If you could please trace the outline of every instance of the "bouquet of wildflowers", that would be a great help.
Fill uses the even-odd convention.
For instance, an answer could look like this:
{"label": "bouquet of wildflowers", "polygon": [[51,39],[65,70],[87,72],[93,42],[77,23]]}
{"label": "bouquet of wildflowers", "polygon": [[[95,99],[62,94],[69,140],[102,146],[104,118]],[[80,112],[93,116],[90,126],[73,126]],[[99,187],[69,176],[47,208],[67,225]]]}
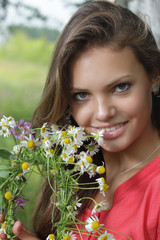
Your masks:
{"label": "bouquet of wildflowers", "polygon": [[[22,191],[27,181],[29,175],[34,171],[34,167],[36,166],[41,169],[41,174],[46,176],[53,193],[51,197],[51,202],[53,206],[52,218],[51,221],[54,222],[55,216],[54,209],[58,208],[60,212],[60,218],[56,225],[56,236],[52,233],[45,239],[68,240],[75,240],[77,231],[80,235],[82,230],[73,227],[80,223],[84,225],[85,231],[96,234],[98,240],[102,240],[106,239],[111,240],[115,239],[113,235],[107,232],[99,222],[99,220],[94,213],[106,207],[104,202],[100,203],[95,203],[95,207],[92,212],[93,214],[89,217],[85,223],[80,222],[76,217],[78,208],[81,207],[81,199],[77,199],[76,194],[77,189],[82,188],[86,189],[84,185],[79,185],[79,179],[86,171],[91,178],[98,173],[103,175],[105,172],[105,166],[96,166],[93,162],[92,156],[98,151],[98,144],[92,141],[88,146],[87,151],[78,151],[78,150],[88,138],[93,138],[100,142],[102,133],[98,133],[88,137],[82,128],[69,125],[65,127],[61,127],[57,125],[48,126],[46,122],[40,129],[32,129],[31,124],[21,119],[18,123],[11,117],[4,117],[0,121],[0,135],[5,137],[12,136],[15,140],[15,145],[11,151],[0,149],[0,202],[1,212],[5,217],[5,222],[0,224],[0,233],[3,232],[6,234],[8,239],[16,239],[12,231],[13,224],[16,217],[16,210],[18,206],[24,207],[26,199],[22,195]],[[102,177],[95,180],[98,184],[96,189],[100,189],[101,193],[105,195],[105,193],[108,189],[108,185],[105,183],[105,179]],[[54,179],[54,185],[52,183]]]}

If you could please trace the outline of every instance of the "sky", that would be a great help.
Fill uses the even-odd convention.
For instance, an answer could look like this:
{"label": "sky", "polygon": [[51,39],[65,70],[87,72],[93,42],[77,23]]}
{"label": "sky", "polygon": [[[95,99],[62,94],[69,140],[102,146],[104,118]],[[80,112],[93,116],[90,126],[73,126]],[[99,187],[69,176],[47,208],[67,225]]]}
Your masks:
{"label": "sky", "polygon": [[[49,17],[49,20],[45,23],[38,20],[30,21],[25,21],[23,16],[21,16],[21,14],[25,16],[26,12],[16,13],[15,9],[11,7],[10,8],[8,12],[8,17],[6,23],[7,24],[13,23],[17,24],[24,23],[29,25],[44,26],[49,26],[53,28],[55,27],[62,28],[66,23],[74,12],[75,12],[76,8],[70,4],[76,3],[80,3],[84,0],[21,0],[23,3],[37,8],[45,15]],[[12,3],[16,3],[20,0],[11,0]]]}

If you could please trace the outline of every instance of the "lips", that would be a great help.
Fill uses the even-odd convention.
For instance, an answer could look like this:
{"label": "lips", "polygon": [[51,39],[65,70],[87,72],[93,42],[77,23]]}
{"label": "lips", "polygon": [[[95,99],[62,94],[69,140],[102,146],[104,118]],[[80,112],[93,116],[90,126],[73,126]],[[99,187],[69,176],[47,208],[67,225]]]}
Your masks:
{"label": "lips", "polygon": [[104,139],[111,139],[119,137],[125,130],[128,122],[124,122],[122,123],[123,122],[116,124],[108,126],[109,127],[100,127],[95,129],[98,131],[104,131],[103,136]]}

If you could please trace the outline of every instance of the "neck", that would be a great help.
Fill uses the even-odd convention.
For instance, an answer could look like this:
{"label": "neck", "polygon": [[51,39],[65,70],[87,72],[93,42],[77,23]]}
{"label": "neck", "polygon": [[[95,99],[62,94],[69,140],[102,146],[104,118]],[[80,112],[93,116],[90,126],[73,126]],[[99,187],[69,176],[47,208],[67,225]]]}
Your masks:
{"label": "neck", "polygon": [[[107,175],[112,179],[113,179],[117,176],[121,175],[121,173],[126,171],[127,175],[130,176],[137,172],[138,171],[158,156],[160,152],[160,148],[156,149],[160,143],[160,139],[157,130],[153,130],[155,131],[152,131],[151,137],[144,137],[142,140],[141,138],[133,143],[125,149],[121,151],[117,152],[109,152],[102,150],[106,167],[107,169]],[[127,169],[131,169],[129,168],[134,168],[129,171],[127,171]],[[133,167],[136,166],[137,164],[137,167]]]}

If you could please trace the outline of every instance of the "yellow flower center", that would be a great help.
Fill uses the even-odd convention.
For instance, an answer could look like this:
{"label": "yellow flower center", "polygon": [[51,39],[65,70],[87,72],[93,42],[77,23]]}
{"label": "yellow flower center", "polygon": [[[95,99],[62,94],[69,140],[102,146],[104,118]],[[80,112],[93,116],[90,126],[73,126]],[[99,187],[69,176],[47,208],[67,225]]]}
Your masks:
{"label": "yellow flower center", "polygon": [[3,133],[6,133],[7,131],[3,129]]}
{"label": "yellow flower center", "polygon": [[54,150],[52,149],[50,149],[51,154],[55,153],[54,152]]}
{"label": "yellow flower center", "polygon": [[75,133],[75,138],[77,138],[77,133]]}
{"label": "yellow flower center", "polygon": [[75,161],[73,156],[72,156],[68,159],[68,163],[74,163]]}
{"label": "yellow flower center", "polygon": [[105,183],[105,180],[103,176],[102,178],[102,182]]}
{"label": "yellow flower center", "polygon": [[5,195],[5,197],[8,201],[11,200],[12,196],[11,192],[6,192]]}
{"label": "yellow flower center", "polygon": [[93,230],[97,230],[98,229],[100,225],[98,221],[94,221],[92,224],[92,228]]}
{"label": "yellow flower center", "polygon": [[93,161],[92,157],[88,156],[86,156],[86,158],[87,162],[91,164]]}
{"label": "yellow flower center", "polygon": [[105,167],[104,166],[100,166],[98,170],[99,175],[100,174],[104,174],[105,172]]}
{"label": "yellow flower center", "polygon": [[20,178],[22,177],[22,173],[20,173],[16,176]]}
{"label": "yellow flower center", "polygon": [[50,140],[48,138],[44,138],[42,142],[44,143],[45,141]]}
{"label": "yellow flower center", "polygon": [[103,191],[107,191],[109,187],[107,184],[104,184],[103,187]]}
{"label": "yellow flower center", "polygon": [[68,158],[67,157],[66,153],[64,153],[62,154],[64,158]]}
{"label": "yellow flower center", "polygon": [[14,160],[12,160],[11,163],[11,167],[14,167],[16,165],[16,161]]}
{"label": "yellow flower center", "polygon": [[22,169],[25,170],[27,170],[29,168],[29,164],[26,162],[25,161],[22,165]]}
{"label": "yellow flower center", "polygon": [[3,122],[2,121],[2,126],[5,127],[7,127],[7,125]]}
{"label": "yellow flower center", "polygon": [[63,137],[67,136],[67,135],[66,131],[61,131],[61,136]]}
{"label": "yellow flower center", "polygon": [[93,164],[92,163],[92,167],[93,171],[96,171],[97,167],[97,165]]}
{"label": "yellow flower center", "polygon": [[29,148],[33,148],[35,145],[34,141],[33,140],[29,140],[27,143],[27,147]]}
{"label": "yellow flower center", "polygon": [[82,166],[84,167],[85,166],[84,161],[81,161]]}
{"label": "yellow flower center", "polygon": [[66,240],[70,240],[72,238],[68,235],[66,235],[66,237],[65,235],[63,239]]}
{"label": "yellow flower center", "polygon": [[2,228],[5,229],[7,228],[5,227],[7,227],[5,223],[3,225],[2,223]]}
{"label": "yellow flower center", "polygon": [[41,130],[42,132],[43,133],[44,133],[46,129],[44,126]]}
{"label": "yellow flower center", "polygon": [[54,234],[50,234],[49,237],[49,239],[53,240],[55,238]]}
{"label": "yellow flower center", "polygon": [[70,139],[69,138],[65,138],[64,141],[65,144],[69,144],[70,143]]}
{"label": "yellow flower center", "polygon": [[106,236],[104,236],[100,239],[103,240],[107,240],[108,237]]}
{"label": "yellow flower center", "polygon": [[76,152],[77,150],[77,145],[73,145],[73,146],[75,150]]}
{"label": "yellow flower center", "polygon": [[54,170],[53,168],[50,172],[53,174],[57,173],[56,172],[55,168]]}

